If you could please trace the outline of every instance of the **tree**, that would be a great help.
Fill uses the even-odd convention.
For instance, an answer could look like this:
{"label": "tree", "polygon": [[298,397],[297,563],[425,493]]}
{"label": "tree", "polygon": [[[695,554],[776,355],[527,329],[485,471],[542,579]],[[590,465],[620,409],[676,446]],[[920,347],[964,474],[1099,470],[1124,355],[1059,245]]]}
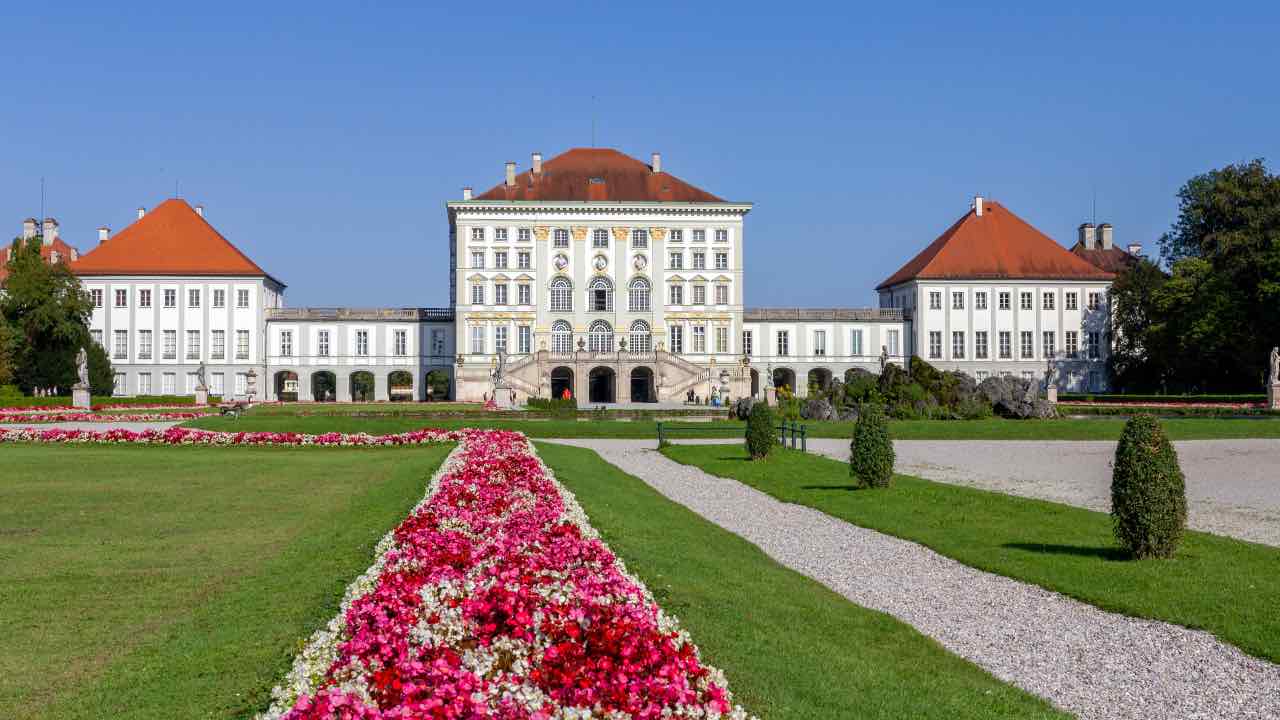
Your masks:
{"label": "tree", "polygon": [[748,420],[746,434],[746,447],[750,457],[754,460],[766,458],[774,447],[775,439],[772,411],[766,403],[761,402],[753,405]]}
{"label": "tree", "polygon": [[1138,414],[1127,422],[1118,443],[1113,464],[1112,495],[1112,512],[1114,532],[1117,540],[1137,558],[1172,557],[1184,532],[1187,513],[1184,476],[1180,469],[1176,453],[1158,421],[1152,415]]}
{"label": "tree", "polygon": [[859,480],[864,487],[875,488],[887,488],[891,483],[895,458],[895,452],[889,430],[888,421],[879,405],[864,405],[860,409],[853,433],[850,449],[850,474]]}
{"label": "tree", "polygon": [[13,382],[14,368],[14,356],[16,335],[1,315],[0,317],[0,388],[9,385]]}

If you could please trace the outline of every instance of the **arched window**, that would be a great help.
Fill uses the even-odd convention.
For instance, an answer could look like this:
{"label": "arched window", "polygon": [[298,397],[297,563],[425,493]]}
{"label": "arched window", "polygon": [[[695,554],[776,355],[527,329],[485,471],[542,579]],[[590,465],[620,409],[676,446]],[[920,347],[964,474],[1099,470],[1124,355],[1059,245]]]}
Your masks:
{"label": "arched window", "polygon": [[613,286],[606,277],[597,277],[588,284],[587,299],[589,312],[613,311]]}
{"label": "arched window", "polygon": [[550,307],[551,311],[556,312],[568,312],[572,311],[572,284],[566,277],[556,277],[551,282],[549,287]]}
{"label": "arched window", "polygon": [[563,354],[572,352],[572,331],[571,326],[567,321],[559,320],[553,323],[551,327],[552,345],[552,352],[555,353]]}
{"label": "arched window", "polygon": [[650,326],[644,320],[636,320],[631,324],[630,329],[629,347],[632,352],[639,353],[645,353],[650,352],[652,346]]}
{"label": "arched window", "polygon": [[589,325],[588,334],[588,349],[593,352],[609,352],[613,350],[613,330],[610,324],[603,320],[596,320]]}
{"label": "arched window", "polygon": [[646,312],[650,311],[650,284],[645,278],[637,277],[631,281],[629,289],[629,307],[631,312]]}

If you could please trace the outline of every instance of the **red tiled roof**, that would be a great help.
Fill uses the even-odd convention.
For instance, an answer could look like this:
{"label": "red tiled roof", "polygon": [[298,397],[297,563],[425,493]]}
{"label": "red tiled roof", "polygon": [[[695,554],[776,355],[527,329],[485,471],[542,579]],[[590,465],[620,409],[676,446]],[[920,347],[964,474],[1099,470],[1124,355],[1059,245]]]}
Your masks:
{"label": "red tiled roof", "polygon": [[1087,249],[1081,242],[1077,242],[1070,251],[1101,270],[1115,274],[1121,274],[1134,266],[1139,262],[1139,258],[1120,248],[1114,246],[1109,249],[1098,248],[1094,249]]}
{"label": "red tiled roof", "polygon": [[[58,253],[58,263],[68,263],[78,255],[78,250],[66,243],[60,238],[55,238],[51,244],[42,244],[40,251],[42,258],[47,262],[53,262],[53,253]],[[4,247],[3,251],[0,251],[0,286],[4,283],[9,273],[7,268],[9,253],[12,248],[11,244]]]}
{"label": "red tiled roof", "polygon": [[916,279],[953,280],[974,279],[1112,280],[1115,276],[1077,256],[998,203],[985,199],[981,217],[972,209],[932,243],[876,288],[880,289]]}
{"label": "red tiled roof", "polygon": [[193,275],[270,276],[217,231],[186,202],[180,199],[168,199],[136,221],[83,255],[70,267],[78,275]]}
{"label": "red tiled roof", "polygon": [[720,198],[665,172],[654,173],[649,165],[614,149],[598,148],[574,148],[543,162],[541,172],[536,174],[527,171],[516,176],[514,185],[508,187],[504,182],[477,196],[476,200],[538,201],[664,201],[687,202],[726,202]]}

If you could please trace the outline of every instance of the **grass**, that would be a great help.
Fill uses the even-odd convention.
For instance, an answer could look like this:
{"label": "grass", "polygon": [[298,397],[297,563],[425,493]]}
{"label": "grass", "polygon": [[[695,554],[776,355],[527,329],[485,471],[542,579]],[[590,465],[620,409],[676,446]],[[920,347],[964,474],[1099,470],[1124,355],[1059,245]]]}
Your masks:
{"label": "grass", "polygon": [[0,718],[59,718],[250,717],[266,707],[270,689],[283,675],[303,640],[335,614],[344,587],[371,563],[373,545],[421,499],[427,479],[450,450],[445,446],[392,449],[323,449],[9,445],[0,449],[0,536],[0,607],[4,608],[5,641],[0,645]]}
{"label": "grass", "polygon": [[736,701],[761,718],[815,719],[820,718],[1066,718],[1040,699],[1001,682],[888,615],[857,606],[818,583],[777,564],[755,546],[666,499],[639,480],[614,467],[589,450],[539,443],[538,452],[584,507],[594,525],[632,572],[643,579],[664,609],[679,617],[709,662],[725,670]]}
{"label": "grass", "polygon": [[485,407],[479,403],[445,402],[409,402],[347,403],[325,402],[276,405],[259,405],[252,411],[256,414],[267,416],[330,415],[365,414],[386,414],[390,415],[409,414],[444,413],[483,412]]}
{"label": "grass", "polygon": [[[394,417],[302,416],[261,405],[239,419],[217,417],[201,418],[184,423],[189,427],[229,431],[362,432],[379,434],[402,432],[429,426],[449,429],[467,427],[495,428],[517,430],[536,438],[580,438],[585,437],[656,438],[656,424],[652,421],[527,420],[514,413],[511,420]],[[1086,419],[1028,420],[920,420],[891,422],[891,431],[896,439],[1068,440],[1117,440],[1125,422],[1124,418],[1092,418]],[[1280,438],[1280,418],[1256,419],[1178,418],[1162,421],[1172,440],[1250,438]],[[746,425],[738,421],[721,421],[669,423],[668,427],[695,428],[690,437],[742,437]],[[853,422],[803,422],[812,438],[849,438],[852,432]]]}
{"label": "grass", "polygon": [[916,542],[967,565],[1045,587],[1110,611],[1203,629],[1255,656],[1280,663],[1280,613],[1276,612],[1280,588],[1280,549],[1198,532],[1188,532],[1176,556],[1168,560],[1127,560],[1112,537],[1110,515],[1063,505],[897,475],[888,490],[855,490],[846,463],[795,451],[778,450],[765,461],[750,461],[742,447],[675,445],[663,449],[664,454],[681,463],[695,465],[712,474],[735,479],[787,502],[809,506],[852,523]]}

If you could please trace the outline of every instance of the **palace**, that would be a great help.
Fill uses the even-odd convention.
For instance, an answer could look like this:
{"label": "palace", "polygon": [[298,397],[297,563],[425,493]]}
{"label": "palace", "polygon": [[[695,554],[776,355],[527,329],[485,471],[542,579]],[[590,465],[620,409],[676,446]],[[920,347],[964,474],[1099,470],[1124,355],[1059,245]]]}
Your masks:
{"label": "palace", "polygon": [[802,395],[857,368],[878,372],[884,363],[904,364],[911,355],[982,378],[999,373],[1042,381],[1052,361],[1066,390],[1105,389],[1110,282],[1139,251],[1114,248],[1109,225],[1082,225],[1078,245],[1070,251],[998,203],[980,198],[945,232],[878,286],[879,308],[750,308],[746,302],[744,254],[751,203],[725,200],[666,171],[657,152],[647,163],[611,149],[577,148],[545,160],[536,152],[524,173],[509,161],[499,184],[448,203],[449,308],[285,308],[285,286],[214,229],[200,206],[169,198],[116,235],[101,227],[99,244],[87,253],[50,245],[54,263],[63,254],[95,302],[90,331],[112,357],[118,395],[193,393],[197,368],[205,364],[211,394],[293,401],[492,398],[500,366],[503,391],[523,399],[570,394],[587,403],[680,401],[689,398],[761,396],[770,387],[788,387]]}

